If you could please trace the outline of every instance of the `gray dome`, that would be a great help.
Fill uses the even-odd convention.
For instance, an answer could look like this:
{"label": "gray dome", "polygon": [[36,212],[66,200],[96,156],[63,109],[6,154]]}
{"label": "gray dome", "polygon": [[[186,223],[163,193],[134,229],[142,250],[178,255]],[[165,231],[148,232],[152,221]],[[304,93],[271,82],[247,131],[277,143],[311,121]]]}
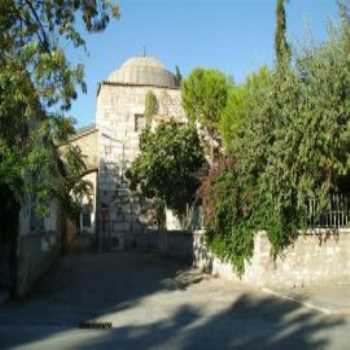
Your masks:
{"label": "gray dome", "polygon": [[150,57],[135,57],[127,60],[119,69],[115,71],[110,74],[107,80],[108,82],[128,84],[135,85],[148,85],[165,87],[174,88],[176,87],[175,78],[173,74],[165,69],[164,65],[159,61],[154,58]]}

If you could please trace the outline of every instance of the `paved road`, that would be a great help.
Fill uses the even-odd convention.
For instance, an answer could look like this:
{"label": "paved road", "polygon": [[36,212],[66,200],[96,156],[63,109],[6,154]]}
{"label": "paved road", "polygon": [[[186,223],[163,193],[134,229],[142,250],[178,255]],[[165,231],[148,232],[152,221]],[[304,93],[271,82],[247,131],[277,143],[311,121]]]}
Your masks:
{"label": "paved road", "polygon": [[[110,254],[70,256],[65,258],[42,280],[29,298],[21,303],[11,303],[0,306],[0,349],[134,349],[294,349],[350,349],[350,319],[325,315],[302,307],[297,304],[271,296],[262,292],[209,277],[174,261],[151,254],[123,252]],[[112,322],[114,328],[106,330],[78,329],[81,321]]]}

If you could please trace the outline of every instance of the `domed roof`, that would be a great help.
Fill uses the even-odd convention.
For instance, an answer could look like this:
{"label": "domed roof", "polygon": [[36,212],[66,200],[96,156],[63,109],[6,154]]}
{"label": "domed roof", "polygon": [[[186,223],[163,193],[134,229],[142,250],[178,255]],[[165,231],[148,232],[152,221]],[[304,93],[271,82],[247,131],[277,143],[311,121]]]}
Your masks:
{"label": "domed roof", "polygon": [[110,74],[107,80],[108,82],[135,85],[148,85],[164,87],[175,88],[176,86],[175,78],[173,74],[165,69],[164,65],[159,61],[152,57],[135,57],[127,60],[121,67]]}

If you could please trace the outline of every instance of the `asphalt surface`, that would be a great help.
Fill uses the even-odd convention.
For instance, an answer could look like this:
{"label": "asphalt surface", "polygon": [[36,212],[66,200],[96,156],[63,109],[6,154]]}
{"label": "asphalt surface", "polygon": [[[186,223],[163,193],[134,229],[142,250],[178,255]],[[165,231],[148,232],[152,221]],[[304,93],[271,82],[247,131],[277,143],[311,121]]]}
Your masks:
{"label": "asphalt surface", "polygon": [[[66,256],[39,282],[31,295],[21,302],[11,302],[0,306],[0,349],[166,349],[345,349],[350,349],[350,319],[345,315],[328,315],[304,307],[300,304],[240,285],[210,277],[175,261],[158,255],[129,252],[119,252],[110,254]],[[112,322],[112,329],[79,329],[80,322],[88,322],[97,324]]]}

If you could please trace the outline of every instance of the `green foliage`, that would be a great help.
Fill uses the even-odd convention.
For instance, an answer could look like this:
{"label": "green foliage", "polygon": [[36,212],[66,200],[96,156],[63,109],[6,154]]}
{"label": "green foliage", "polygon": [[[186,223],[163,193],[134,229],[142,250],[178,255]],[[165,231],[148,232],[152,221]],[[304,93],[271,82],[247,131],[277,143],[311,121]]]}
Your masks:
{"label": "green foliage", "polygon": [[90,196],[92,191],[92,184],[88,181],[82,178],[88,171],[86,164],[85,164],[79,146],[68,145],[63,157],[61,156],[62,161],[61,161],[65,174],[58,186],[53,189],[55,197],[60,199],[60,200],[65,206],[65,212],[73,218],[76,218],[80,212],[81,208],[81,199],[82,195]]}
{"label": "green foliage", "polygon": [[[99,32],[105,28],[111,17],[119,15],[118,7],[107,0],[86,1],[72,0],[65,1],[1,0],[0,5],[0,187],[12,194],[8,197],[13,199],[13,210],[17,213],[19,208],[17,204],[22,202],[28,193],[33,192],[40,203],[47,203],[47,198],[54,194],[62,194],[62,174],[77,179],[75,175],[69,173],[69,167],[63,169],[55,144],[67,139],[74,130],[71,119],[65,117],[62,113],[70,108],[72,102],[77,96],[77,86],[85,92],[86,88],[83,78],[83,67],[79,65],[74,66],[68,61],[62,48],[63,44],[70,44],[76,48],[85,47],[85,41],[77,29],[76,23],[80,16],[84,28],[89,32]],[[45,205],[41,205],[41,211],[45,211]]]}
{"label": "green foliage", "polygon": [[159,106],[158,105],[158,101],[156,95],[155,95],[152,90],[148,91],[145,97],[145,108],[144,115],[146,120],[148,124],[151,122],[152,116],[156,115],[158,111]]}
{"label": "green foliage", "polygon": [[180,69],[178,65],[176,65],[175,70],[176,68],[175,75],[175,81],[177,86],[181,86],[182,80],[182,75]]}
{"label": "green foliage", "polygon": [[212,251],[218,256],[224,260],[232,262],[237,271],[241,274],[244,270],[244,265],[245,259],[251,257],[253,250],[253,237],[252,230],[246,230],[251,214],[247,210],[247,201],[249,200],[242,191],[234,162],[228,158],[219,160],[213,164],[208,175],[201,185],[200,194],[203,200],[204,214],[205,223],[207,230],[207,242]]}
{"label": "green foliage", "polygon": [[197,133],[195,128],[188,126],[178,126],[174,121],[160,124],[157,129],[153,132],[147,127],[140,136],[140,153],[127,172],[126,175],[130,182],[131,189],[136,190],[140,190],[143,195],[148,198],[154,198],[163,201],[167,207],[175,210],[181,215],[185,212],[186,204],[192,202],[199,184],[199,180],[194,173],[200,169],[204,162],[204,157]]}
{"label": "green foliage", "polygon": [[31,82],[41,103],[48,105],[58,104],[65,109],[69,108],[72,99],[76,98],[75,84],[81,85],[82,90],[86,89],[83,79],[83,69],[81,65],[74,66],[69,63],[60,45],[68,42],[77,48],[85,45],[85,41],[77,29],[76,22],[79,16],[88,32],[97,32],[104,29],[113,15],[118,15],[118,9],[116,5],[112,6],[108,0],[80,1],[70,0],[62,2],[47,0],[42,1],[24,0],[3,0],[0,4],[0,60],[1,70],[5,70],[4,64],[14,63],[19,71],[30,73]]}
{"label": "green foliage", "polygon": [[221,115],[226,105],[228,96],[228,91],[230,86],[230,82],[224,74],[217,70],[211,69],[196,68],[192,72],[182,83],[182,103],[188,117],[193,121],[198,121],[211,132],[215,132]]}
{"label": "green foliage", "polygon": [[218,124],[219,131],[223,138],[226,149],[229,150],[236,137],[238,137],[237,133],[240,127],[241,123],[251,115],[253,110],[255,111],[260,108],[261,104],[264,102],[265,94],[265,90],[271,82],[271,74],[267,67],[262,67],[259,71],[248,76],[245,82],[240,85],[232,85],[229,91],[227,104],[223,111]]}
{"label": "green foliage", "polygon": [[277,0],[276,11],[276,22],[275,43],[275,47],[277,63],[277,68],[279,69],[283,66],[288,65],[291,57],[291,50],[287,41],[286,34],[287,27],[286,20],[286,15],[284,5],[287,0]]}
{"label": "green foliage", "polygon": [[[273,248],[272,253],[275,257],[297,237],[299,231],[307,228],[306,205],[310,198],[319,203],[318,212],[327,209],[329,204],[328,198],[331,192],[341,190],[345,179],[349,179],[350,171],[350,71],[349,41],[350,25],[347,8],[343,7],[341,12],[342,20],[340,26],[332,28],[328,40],[316,46],[305,48],[295,59],[295,65],[288,67],[281,75],[279,66],[264,78],[257,78],[252,87],[248,88],[246,83],[237,91],[233,101],[228,103],[230,117],[224,113],[222,123],[229,125],[231,120],[234,125],[232,134],[224,135],[226,151],[234,161],[234,166],[228,167],[212,177],[208,192],[213,194],[211,203],[205,201],[208,232],[208,240],[218,254],[232,262],[238,271],[242,272],[244,259],[249,259],[252,251],[251,240],[255,231],[266,230]],[[226,131],[223,125],[219,130]]]}

